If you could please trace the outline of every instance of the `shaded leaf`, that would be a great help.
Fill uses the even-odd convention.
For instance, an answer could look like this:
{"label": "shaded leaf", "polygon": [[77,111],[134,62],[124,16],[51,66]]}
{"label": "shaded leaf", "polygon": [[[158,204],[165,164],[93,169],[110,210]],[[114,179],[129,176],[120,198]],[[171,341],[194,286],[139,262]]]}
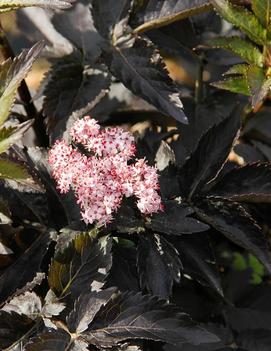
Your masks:
{"label": "shaded leaf", "polygon": [[245,331],[238,336],[238,340],[242,348],[243,348],[248,351],[269,351],[271,342],[271,331],[262,329],[259,326],[259,328],[253,331]]}
{"label": "shaded leaf", "polygon": [[71,193],[64,196],[58,193],[51,175],[50,168],[48,162],[48,152],[45,148],[29,147],[27,149],[21,150],[16,149],[16,154],[26,163],[31,174],[34,179],[39,179],[46,191],[46,197],[42,194],[39,193],[39,197],[44,201],[41,201],[43,206],[33,206],[38,197],[37,192],[32,196],[27,197],[26,194],[19,194],[19,198],[23,200],[26,205],[31,208],[34,207],[32,211],[40,216],[42,211],[44,216],[46,204],[48,207],[48,216],[49,222],[53,227],[62,228],[68,224],[76,226],[73,228],[81,231],[84,227],[80,218],[80,209]]}
{"label": "shaded leaf", "polygon": [[86,340],[99,347],[111,347],[129,339],[147,339],[172,343],[188,341],[196,345],[207,342],[215,342],[219,339],[212,334],[194,324],[186,314],[177,312],[174,306],[166,303],[156,297],[143,296],[141,293],[136,294],[130,293],[123,294],[119,293],[114,296],[100,311],[83,335]]}
{"label": "shaded leaf", "polygon": [[237,136],[240,125],[240,109],[236,107],[230,115],[221,122],[208,130],[201,138],[196,149],[191,156],[183,166],[180,172],[180,182],[183,195],[191,197],[206,183],[212,179],[214,179],[222,167],[230,152],[235,139]]}
{"label": "shaded leaf", "polygon": [[77,296],[81,293],[99,289],[103,286],[105,278],[111,266],[111,240],[107,238],[96,240],[90,237],[89,233],[85,233],[77,236],[63,252],[56,255],[51,264],[48,275],[48,280],[50,288],[59,296],[63,297],[71,293],[73,296]]}
{"label": "shaded leaf", "polygon": [[11,108],[15,99],[17,90],[22,81],[30,70],[34,62],[39,55],[44,45],[43,43],[38,43],[28,50],[25,50],[18,56],[13,60],[9,59],[3,63],[0,68],[0,82],[1,80],[0,89],[0,125],[2,125],[8,117]]}
{"label": "shaded leaf", "polygon": [[134,93],[156,107],[160,112],[173,117],[178,121],[183,123],[187,123],[187,118],[182,109],[183,105],[180,99],[180,95],[179,90],[175,84],[169,76],[162,58],[155,48],[150,42],[138,37],[134,41],[133,46],[112,46],[112,51],[104,54],[105,61],[114,76],[118,79],[129,89]]}
{"label": "shaded leaf", "polygon": [[20,139],[21,139],[24,134],[33,123],[33,120],[29,120],[23,123],[22,123],[17,126],[13,127],[4,127],[0,129],[0,153],[2,153],[6,151],[10,146]]}
{"label": "shaded leaf", "polygon": [[271,272],[271,260],[270,253],[267,242],[264,237],[261,229],[245,210],[243,207],[236,203],[232,202],[223,201],[216,199],[209,199],[207,200],[202,200],[201,203],[197,203],[196,211],[200,219],[209,224],[218,231],[225,235],[230,240],[244,248],[256,256],[264,265],[269,272]]}
{"label": "shaded leaf", "polygon": [[[56,30],[56,36],[60,34],[66,40],[68,39],[71,44],[72,44],[73,50],[76,49],[83,54],[83,58],[82,63],[89,64],[96,62],[101,53],[101,38],[94,27],[93,20],[91,15],[90,6],[91,1],[77,0],[74,4],[72,8],[66,11],[56,12],[52,18],[51,21]],[[45,36],[48,36],[48,24],[43,22],[35,23],[42,31]],[[58,43],[59,38],[57,37],[52,39],[53,51],[54,52],[59,50]],[[63,44],[66,51],[68,45]],[[47,14],[47,15],[49,19],[49,14]],[[67,52],[67,54],[71,52]]]}
{"label": "shaded leaf", "polygon": [[33,323],[31,319],[26,316],[18,314],[14,312],[9,313],[3,310],[0,310],[0,346],[2,350],[10,346],[19,339],[32,327]]}
{"label": "shaded leaf", "polygon": [[265,44],[266,40],[266,30],[252,12],[249,11],[244,7],[233,5],[227,0],[210,0],[211,3],[223,18],[234,25],[241,29],[251,40],[258,44]]}
{"label": "shaded leaf", "polygon": [[25,7],[29,7],[36,6],[45,8],[58,9],[65,9],[70,7],[75,0],[25,0],[21,1],[15,0],[5,0],[1,2],[0,7],[0,13],[9,11],[14,10]]}
{"label": "shaded leaf", "polygon": [[207,10],[211,7],[209,1],[205,0],[171,0],[167,1],[161,0],[150,0],[145,8],[138,15],[138,21],[143,23],[134,30],[135,33],[139,33],[145,31],[155,28],[167,25],[171,23],[202,12]]}
{"label": "shaded leaf", "polygon": [[189,216],[193,214],[194,210],[186,204],[182,203],[178,204],[176,201],[172,200],[165,203],[165,207],[164,211],[157,214],[152,215],[150,221],[147,225],[154,231],[165,233],[171,235],[177,235],[194,233],[203,231],[208,230],[209,226]]}
{"label": "shaded leaf", "polygon": [[177,246],[184,265],[184,271],[200,282],[201,284],[206,285],[206,283],[213,288],[223,297],[223,290],[221,285],[221,281],[217,267],[215,265],[215,260],[210,248],[207,237],[196,236],[198,237],[187,237],[183,238]]}
{"label": "shaded leaf", "polygon": [[60,329],[55,330],[51,330],[50,332],[46,332],[42,334],[38,334],[38,336],[33,338],[29,341],[25,347],[25,351],[84,351],[88,351],[87,344],[82,340],[72,339],[68,333]]}
{"label": "shaded leaf", "polygon": [[116,290],[114,287],[110,289],[105,290],[98,292],[82,293],[77,300],[75,300],[73,309],[70,313],[67,318],[67,324],[71,332],[79,334],[86,330],[91,322],[92,322],[94,318],[101,308],[103,306],[109,301]]}
{"label": "shaded leaf", "polygon": [[64,132],[68,132],[75,120],[81,117],[88,112],[104,97],[108,90],[110,83],[110,76],[106,72],[99,69],[93,69],[83,63],[77,55],[72,55],[56,61],[51,70],[48,83],[46,85],[44,92],[45,97],[43,107],[46,118],[47,131],[53,141],[63,136]]}
{"label": "shaded leaf", "polygon": [[[92,3],[92,10],[93,18],[95,26],[102,37],[112,40],[116,40],[116,37],[122,35],[127,25],[129,15],[129,11],[131,7],[131,0],[121,0],[117,1],[111,0],[94,0]],[[108,11],[109,7],[112,10]]]}
{"label": "shaded leaf", "polygon": [[233,37],[218,37],[208,40],[208,44],[212,45],[212,46],[229,50],[243,59],[248,63],[254,64],[262,68],[264,59],[263,60],[263,55],[258,48],[248,41],[236,36]]}
{"label": "shaded leaf", "polygon": [[269,163],[255,163],[253,164],[248,164],[244,166],[239,168],[235,168],[229,172],[210,190],[211,196],[216,196],[225,198],[230,199],[235,201],[254,202],[271,202],[271,168]]}
{"label": "shaded leaf", "polygon": [[251,94],[248,85],[247,80],[245,76],[236,77],[230,77],[221,81],[212,82],[211,85],[217,88],[229,91],[235,93],[242,94],[248,96],[252,95]]}
{"label": "shaded leaf", "polygon": [[[11,299],[18,289],[23,288],[26,283],[31,282],[36,275],[40,270],[40,266],[44,256],[52,239],[55,232],[52,231],[42,232],[39,236],[29,248],[9,267],[5,271],[0,278],[0,305],[7,299]],[[13,278],[16,277],[16,280]]]}
{"label": "shaded leaf", "polygon": [[179,257],[179,254],[175,247],[164,238],[157,234],[151,235],[149,232],[146,236],[140,235],[139,240],[137,262],[140,279],[140,284],[142,289],[146,289],[154,295],[164,298],[168,298],[171,294],[174,281],[180,282],[182,264]]}

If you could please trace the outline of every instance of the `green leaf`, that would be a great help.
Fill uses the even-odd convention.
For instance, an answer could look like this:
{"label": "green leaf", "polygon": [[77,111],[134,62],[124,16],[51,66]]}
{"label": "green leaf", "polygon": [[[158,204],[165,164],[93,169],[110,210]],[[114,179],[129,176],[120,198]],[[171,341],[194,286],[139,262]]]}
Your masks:
{"label": "green leaf", "polygon": [[62,253],[57,253],[50,266],[48,277],[49,286],[57,295],[62,297],[72,293],[73,296],[76,296],[83,292],[87,292],[95,289],[95,287],[100,288],[103,286],[105,277],[111,266],[111,240],[107,238],[96,240],[92,238],[89,233],[84,233],[78,235]]}
{"label": "green leaf", "polygon": [[271,82],[271,78],[266,79],[265,72],[264,70],[256,66],[252,65],[248,67],[247,74],[246,73],[248,85],[251,93],[252,99],[252,103],[251,101],[252,106],[256,111],[260,105],[269,92],[270,90]]}
{"label": "green leaf", "polygon": [[263,60],[264,62],[263,56],[259,49],[251,43],[237,36],[232,36],[234,37],[220,37],[214,38],[209,40],[208,43],[209,44],[216,47],[225,49],[231,51],[243,59],[248,63],[254,64],[260,67],[264,66],[263,65]]}
{"label": "green leaf", "polygon": [[252,9],[255,14],[263,26],[266,28],[268,27],[270,23],[271,11],[271,1],[269,0],[252,0]]}
{"label": "green leaf", "polygon": [[248,96],[250,96],[250,91],[247,82],[246,78],[244,76],[238,77],[240,76],[236,77],[230,77],[222,81],[219,81],[211,83],[211,85],[217,88],[230,91],[234,93],[239,93]]}
{"label": "green leaf", "polygon": [[167,25],[174,22],[185,18],[205,11],[210,8],[210,4],[208,0],[170,0],[166,1],[162,0],[150,0],[147,5],[142,12],[138,14],[138,21],[143,22],[133,31],[136,33],[142,32]]}
{"label": "green leaf", "polygon": [[223,76],[232,75],[245,75],[249,66],[250,65],[244,64],[238,64],[231,67],[225,72],[224,71]]}
{"label": "green leaf", "polygon": [[29,120],[17,126],[13,127],[4,127],[0,129],[0,153],[2,153],[6,151],[13,144],[21,138],[28,129],[33,123],[33,120]]}
{"label": "green leaf", "polygon": [[266,43],[267,32],[265,28],[261,24],[255,15],[244,7],[233,5],[227,0],[210,0],[211,3],[223,18],[234,25],[240,29],[245,33],[246,33],[249,38],[256,43],[262,45]]}
{"label": "green leaf", "polygon": [[45,8],[58,9],[65,9],[71,7],[74,0],[20,0],[5,0],[0,2],[0,13],[7,12],[13,10],[19,9],[19,8],[36,6]]}
{"label": "green leaf", "polygon": [[0,159],[0,178],[16,180],[25,180],[29,178],[30,178],[30,176],[26,168],[21,164],[15,161],[10,160],[6,159]]}
{"label": "green leaf", "polygon": [[22,81],[30,70],[34,62],[37,58],[41,51],[44,45],[43,43],[38,43],[28,50],[25,50],[18,56],[13,60],[9,59],[3,63],[0,67],[0,127],[5,121],[9,115],[10,111],[15,99],[17,90]]}

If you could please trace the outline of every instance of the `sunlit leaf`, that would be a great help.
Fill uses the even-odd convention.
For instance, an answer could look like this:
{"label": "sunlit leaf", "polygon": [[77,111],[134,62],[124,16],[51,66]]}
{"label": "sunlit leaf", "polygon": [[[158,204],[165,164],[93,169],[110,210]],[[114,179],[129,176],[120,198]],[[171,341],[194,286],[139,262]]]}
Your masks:
{"label": "sunlit leaf", "polygon": [[14,102],[16,95],[17,90],[22,81],[31,69],[33,64],[39,55],[44,45],[43,43],[38,43],[28,50],[25,50],[18,56],[13,60],[9,59],[3,63],[0,67],[0,125],[2,125],[8,117],[11,108]]}
{"label": "sunlit leaf", "polygon": [[248,41],[241,38],[237,36],[233,37],[217,37],[209,40],[208,43],[209,44],[215,47],[222,48],[231,51],[243,59],[248,63],[254,64],[262,68],[264,59],[263,60],[263,55],[258,48]]}
{"label": "sunlit leaf", "polygon": [[266,30],[252,12],[251,12],[244,7],[238,6],[232,4],[227,0],[210,0],[211,3],[215,8],[221,16],[229,22],[241,29],[245,33],[246,33],[249,38],[256,43],[262,45],[266,43]]}
{"label": "sunlit leaf", "polygon": [[224,80],[211,83],[211,85],[217,88],[230,91],[234,93],[242,94],[245,95],[250,96],[250,91],[248,85],[247,80],[245,76],[239,76],[237,77],[228,77]]}
{"label": "sunlit leaf", "polygon": [[173,22],[178,21],[185,18],[205,11],[210,9],[210,4],[208,0],[170,0],[166,1],[162,0],[149,0],[147,5],[137,16],[137,21],[142,22],[134,31],[134,32],[138,33],[149,30],[159,27],[167,25]]}

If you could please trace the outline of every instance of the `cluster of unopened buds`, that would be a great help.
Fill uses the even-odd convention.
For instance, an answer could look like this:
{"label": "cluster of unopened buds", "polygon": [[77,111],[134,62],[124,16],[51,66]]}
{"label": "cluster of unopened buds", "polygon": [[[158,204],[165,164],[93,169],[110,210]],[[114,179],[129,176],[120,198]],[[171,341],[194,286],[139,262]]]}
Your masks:
{"label": "cluster of unopened buds", "polygon": [[[157,191],[159,186],[156,168],[148,165],[144,159],[132,161],[135,155],[136,149],[134,139],[131,133],[125,131],[120,128],[109,128],[101,129],[96,120],[88,116],[75,122],[70,133],[74,146],[70,145],[63,140],[57,141],[49,152],[49,163],[58,188],[61,193],[66,193],[72,188],[80,206],[83,220],[86,224],[96,223],[100,225],[104,225],[113,219],[113,215],[121,205],[123,197],[135,196],[137,200],[137,208],[144,214],[149,214],[157,212],[162,208],[161,199]],[[84,155],[75,145],[82,145],[86,151]]]}

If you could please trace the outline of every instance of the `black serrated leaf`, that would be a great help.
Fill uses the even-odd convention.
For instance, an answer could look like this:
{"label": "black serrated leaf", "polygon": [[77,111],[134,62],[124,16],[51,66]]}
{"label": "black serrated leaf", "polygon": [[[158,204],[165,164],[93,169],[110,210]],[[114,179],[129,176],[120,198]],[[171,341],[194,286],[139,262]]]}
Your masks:
{"label": "black serrated leaf", "polygon": [[193,194],[209,181],[216,177],[217,173],[220,171],[229,154],[240,127],[240,111],[238,107],[223,121],[209,129],[201,138],[196,149],[188,160],[183,166],[180,172],[180,182],[182,190],[182,194],[191,198]]}
{"label": "black serrated leaf", "polygon": [[170,235],[174,235],[189,234],[208,230],[209,226],[189,216],[195,212],[191,207],[184,203],[179,203],[173,200],[165,203],[165,207],[163,211],[153,215],[147,225],[154,231],[165,233]]}
{"label": "black serrated leaf", "polygon": [[210,245],[206,236],[192,236],[186,237],[176,244],[179,251],[184,267],[184,271],[190,275],[202,284],[210,286],[216,290],[219,294],[223,296],[223,290],[221,285],[221,281],[217,267],[215,265],[215,259],[211,249]]}
{"label": "black serrated leaf", "polygon": [[260,228],[245,210],[242,206],[237,203],[231,202],[225,200],[213,199],[209,198],[208,200],[202,200],[201,202],[197,202],[196,207],[197,205],[196,211],[199,217],[224,235],[230,240],[244,248],[252,253],[262,262],[269,272],[271,272],[271,260],[270,251],[267,243]]}
{"label": "black serrated leaf", "polygon": [[58,330],[53,330],[46,332],[42,334],[38,334],[38,336],[30,340],[25,347],[25,351],[84,351],[88,351],[87,344],[82,340],[76,339],[72,339],[70,335],[63,330],[57,329]]}
{"label": "black serrated leaf", "polygon": [[1,276],[0,281],[0,304],[11,298],[15,294],[17,289],[21,289],[25,284],[32,281],[35,276],[40,270],[40,266],[44,256],[46,253],[49,245],[55,232],[47,230],[47,232],[43,231],[33,244],[8,268],[5,271]]}
{"label": "black serrated leaf", "polygon": [[162,0],[149,0],[147,5],[137,16],[137,21],[142,23],[135,29],[135,32],[141,32],[155,28],[167,25],[171,23],[199,13],[210,8],[210,4],[208,0],[170,0],[166,1]]}
{"label": "black serrated leaf", "polygon": [[160,111],[165,114],[173,117],[177,120],[183,123],[187,123],[187,118],[182,109],[182,103],[180,99],[180,94],[179,90],[166,71],[164,63],[162,58],[151,42],[139,37],[133,40],[133,45],[119,45],[111,46],[111,50],[106,52],[104,56],[105,61],[113,75],[118,79],[129,89],[134,93],[156,107]]}
{"label": "black serrated leaf", "polygon": [[151,235],[149,232],[146,236],[140,235],[139,240],[137,261],[141,288],[146,289],[153,294],[167,299],[171,294],[174,281],[180,282],[182,264],[180,260],[178,251],[174,247],[174,246],[161,236],[157,234]]}
{"label": "black serrated leaf", "polygon": [[252,164],[248,164],[244,166],[239,168],[235,168],[229,172],[228,171],[225,175],[210,191],[211,196],[216,196],[225,198],[240,202],[271,202],[271,168],[269,163],[254,163]]}
{"label": "black serrated leaf", "polygon": [[127,24],[129,15],[129,11],[131,6],[131,0],[120,0],[116,2],[115,0],[94,0],[92,3],[92,11],[94,23],[97,29],[101,36],[107,39],[114,40],[113,36],[115,31],[119,35],[123,33]]}
{"label": "black serrated leaf", "polygon": [[15,312],[10,313],[2,310],[0,310],[0,346],[1,350],[2,350],[10,346],[19,339],[32,327],[33,321],[29,318],[27,316],[21,315]]}
{"label": "black serrated leaf", "polygon": [[83,58],[78,57],[78,55],[72,55],[61,59],[55,63],[51,70],[50,77],[44,91],[45,97],[43,107],[44,113],[46,117],[47,130],[51,138],[51,142],[63,136],[64,132],[70,129],[75,120],[81,117],[92,109],[105,95],[108,90],[110,83],[110,77],[107,72],[85,66],[82,62]]}
{"label": "black serrated leaf", "polygon": [[89,342],[99,347],[111,347],[129,339],[147,339],[172,343],[187,341],[197,345],[202,343],[219,341],[217,337],[202,328],[196,326],[185,313],[178,313],[173,305],[167,304],[166,302],[155,297],[144,296],[140,293],[136,294],[130,293],[118,294],[114,296],[100,311],[83,336]]}
{"label": "black serrated leaf", "polygon": [[75,300],[73,309],[67,318],[67,324],[70,332],[76,333],[78,334],[84,332],[92,321],[103,305],[104,306],[109,301],[116,290],[114,287],[110,289],[105,290],[98,292],[92,292],[85,294],[81,294],[77,300]]}

